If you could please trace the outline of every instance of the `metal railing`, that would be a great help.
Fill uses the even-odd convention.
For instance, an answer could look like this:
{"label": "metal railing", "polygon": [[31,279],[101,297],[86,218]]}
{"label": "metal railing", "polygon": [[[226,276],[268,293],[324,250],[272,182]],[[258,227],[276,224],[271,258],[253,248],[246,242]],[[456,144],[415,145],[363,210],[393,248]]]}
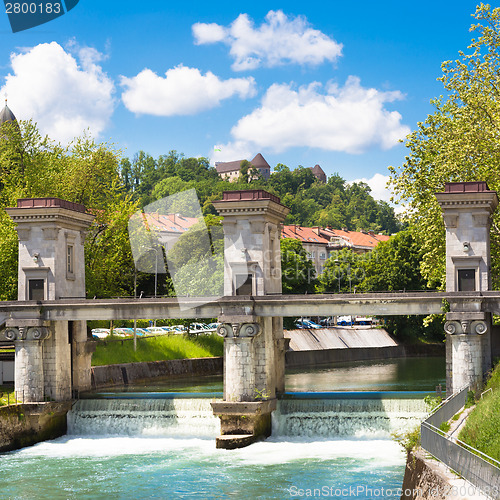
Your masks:
{"label": "metal railing", "polygon": [[5,391],[6,395],[1,389],[0,392],[0,397],[4,398],[7,402],[2,406],[12,406],[25,404],[50,402],[55,400],[53,392],[49,389],[44,389],[42,397],[40,401],[35,402],[30,399],[27,392],[23,391]]}
{"label": "metal railing", "polygon": [[469,386],[466,386],[446,399],[438,406],[425,421],[435,427],[439,428],[442,422],[446,422],[462,409],[465,405],[469,388]]}
{"label": "metal railing", "polygon": [[464,407],[469,387],[466,387],[443,402],[421,425],[421,444],[422,448],[473,485],[486,495],[495,498],[500,498],[500,463],[478,450],[457,439],[452,439],[445,433],[439,429],[440,424],[447,421]]}

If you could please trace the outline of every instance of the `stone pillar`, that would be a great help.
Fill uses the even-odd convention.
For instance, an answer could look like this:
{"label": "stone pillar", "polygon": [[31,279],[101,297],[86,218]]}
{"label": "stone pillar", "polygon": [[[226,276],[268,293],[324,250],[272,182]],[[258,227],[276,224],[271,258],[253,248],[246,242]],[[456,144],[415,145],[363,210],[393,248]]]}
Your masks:
{"label": "stone pillar", "polygon": [[[448,335],[446,341],[448,345],[447,354],[449,358],[450,373],[447,373],[447,393],[452,394],[462,389],[465,385],[469,385],[474,390],[480,389],[483,381],[483,376],[491,367],[491,356],[486,361],[483,353],[488,331],[488,322],[480,320],[473,321],[467,320],[460,321],[447,321],[445,324],[445,331]],[[451,317],[457,317],[453,313]]]}
{"label": "stone pillar", "polygon": [[[16,225],[19,240],[18,301],[39,301],[78,298],[85,298],[85,274],[84,247],[85,233],[94,217],[87,213],[84,206],[56,198],[19,199],[16,207],[5,209]],[[28,328],[27,339],[22,338],[16,341],[16,388],[29,392],[31,398],[48,398],[58,401],[70,399],[73,392],[90,388],[90,359],[93,345],[86,343],[86,322],[56,321],[40,325],[35,318],[12,318],[6,321],[7,330],[20,331],[26,326],[43,328],[52,333],[36,343],[27,344],[31,332]],[[32,368],[37,375],[30,375]]]}
{"label": "stone pillar", "polygon": [[81,392],[91,390],[91,361],[92,355],[96,348],[96,342],[87,340],[87,326],[86,321],[74,321],[72,324],[72,343],[71,347],[72,351],[73,368],[72,375],[73,381],[72,383],[74,392]]}
{"label": "stone pillar", "polygon": [[2,336],[5,340],[14,341],[15,349],[15,391],[16,399],[23,402],[36,402],[45,400],[44,372],[43,361],[43,347],[44,341],[50,337],[50,329],[42,326],[30,327],[8,328],[2,332]]}
{"label": "stone pillar", "polygon": [[[436,193],[437,200],[443,211],[446,233],[446,291],[451,292],[483,292],[491,289],[491,278],[490,233],[491,217],[498,204],[497,193],[489,190],[486,182],[463,182],[461,183],[446,183],[444,193]],[[450,300],[450,311],[446,316],[445,332],[447,333],[447,393],[452,394],[466,385],[477,388],[481,386],[484,375],[490,370],[492,361],[491,346],[491,315],[482,311],[480,301],[473,299],[473,293],[470,299],[459,298]]]}
{"label": "stone pillar", "polygon": [[[276,408],[276,394],[284,391],[284,339],[282,318],[257,318],[236,303],[228,302],[227,306],[223,304],[218,333],[224,337],[225,360],[224,367],[224,402],[212,404],[215,414],[221,417],[221,436],[216,440],[219,448],[235,448],[245,446],[259,438],[268,436],[271,432],[271,412]],[[281,293],[281,261],[280,246],[281,224],[289,210],[281,204],[279,198],[262,190],[224,192],[222,200],[213,203],[219,214],[224,217],[225,261],[224,288],[225,295],[255,296]]]}

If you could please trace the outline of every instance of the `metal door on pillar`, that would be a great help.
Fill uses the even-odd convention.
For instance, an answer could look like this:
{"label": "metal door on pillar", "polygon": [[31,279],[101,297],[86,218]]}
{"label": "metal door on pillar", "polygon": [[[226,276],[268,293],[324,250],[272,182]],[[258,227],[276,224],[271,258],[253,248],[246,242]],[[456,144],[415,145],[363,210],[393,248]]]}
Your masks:
{"label": "metal door on pillar", "polygon": [[39,301],[45,299],[45,279],[28,279],[28,300],[34,300]]}
{"label": "metal door on pillar", "polygon": [[476,291],[476,269],[458,269],[458,291]]}

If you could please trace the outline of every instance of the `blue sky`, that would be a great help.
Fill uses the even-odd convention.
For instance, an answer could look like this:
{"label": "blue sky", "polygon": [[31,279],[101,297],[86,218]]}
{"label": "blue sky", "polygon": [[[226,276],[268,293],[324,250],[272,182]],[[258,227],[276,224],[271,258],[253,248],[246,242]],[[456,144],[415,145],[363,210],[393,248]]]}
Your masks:
{"label": "blue sky", "polygon": [[468,46],[476,1],[434,2],[315,1],[215,2],[150,0],[141,2],[123,1],[81,0],[75,8],[63,16],[39,27],[13,34],[5,12],[0,17],[0,96],[7,94],[9,106],[19,119],[33,118],[44,133],[64,143],[88,129],[97,140],[112,142],[130,158],[141,149],[156,157],[173,149],[188,156],[209,156],[214,162],[250,158],[260,151],[272,167],[281,162],[292,168],[320,164],[327,174],[337,172],[348,181],[366,179],[379,199],[389,197],[383,189],[388,165],[402,165],[406,151],[398,142],[433,110],[428,101],[444,92],[438,79],[442,61],[456,58]]}

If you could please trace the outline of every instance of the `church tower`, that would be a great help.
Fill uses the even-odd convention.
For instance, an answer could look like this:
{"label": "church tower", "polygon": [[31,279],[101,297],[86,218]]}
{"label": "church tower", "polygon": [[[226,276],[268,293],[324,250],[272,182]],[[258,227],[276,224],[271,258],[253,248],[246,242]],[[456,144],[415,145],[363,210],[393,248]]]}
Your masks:
{"label": "church tower", "polygon": [[0,113],[0,127],[5,123],[10,122],[14,122],[17,126],[17,120],[15,116],[8,106],[7,103],[7,99],[5,99],[5,105],[1,112]]}

